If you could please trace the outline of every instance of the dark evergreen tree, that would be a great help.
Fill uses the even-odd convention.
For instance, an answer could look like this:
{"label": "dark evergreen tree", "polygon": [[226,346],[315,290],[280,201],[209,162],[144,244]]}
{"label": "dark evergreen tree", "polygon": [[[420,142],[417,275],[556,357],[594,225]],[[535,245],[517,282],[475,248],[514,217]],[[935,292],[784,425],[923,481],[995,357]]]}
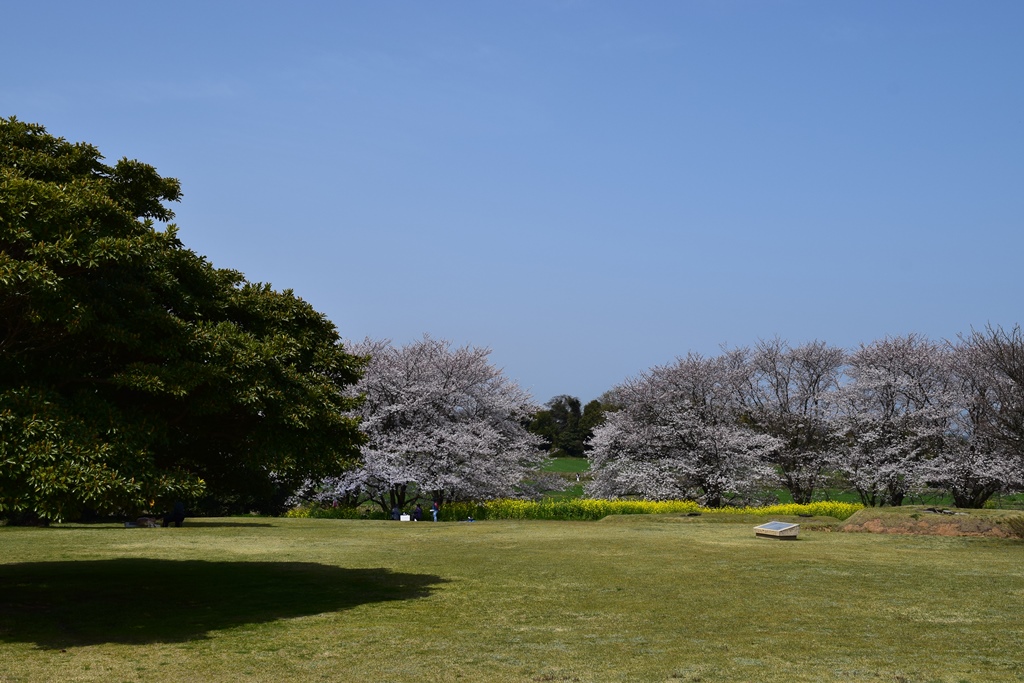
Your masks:
{"label": "dark evergreen tree", "polygon": [[603,422],[605,409],[600,400],[592,400],[581,411],[581,403],[578,398],[568,395],[558,395],[546,402],[546,408],[536,412],[529,426],[530,431],[544,439],[544,446],[556,457],[586,457],[586,443],[592,434],[594,428]]}
{"label": "dark evergreen tree", "polygon": [[150,165],[125,159],[107,166],[96,147],[51,136],[42,126],[0,118],[0,517],[34,516],[54,520],[74,518],[89,510],[105,514],[169,508],[175,499],[205,499],[222,507],[272,510],[289,488],[305,478],[337,474],[356,459],[361,438],[356,420],[344,414],[355,405],[342,391],[359,378],[363,360],[344,351],[332,323],[293,293],[246,281],[239,272],[216,268],[180,243],[174,225],[155,226],[174,217],[166,203],[181,198],[179,182],[159,175]]}

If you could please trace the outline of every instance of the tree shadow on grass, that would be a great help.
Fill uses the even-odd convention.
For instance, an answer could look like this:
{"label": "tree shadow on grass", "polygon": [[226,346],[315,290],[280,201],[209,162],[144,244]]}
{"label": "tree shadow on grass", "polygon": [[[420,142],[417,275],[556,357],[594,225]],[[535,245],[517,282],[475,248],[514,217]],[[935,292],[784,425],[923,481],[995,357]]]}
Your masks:
{"label": "tree shadow on grass", "polygon": [[[62,531],[80,533],[84,531],[109,531],[113,528],[126,528],[133,533],[139,533],[134,530],[138,529],[143,533],[150,533],[149,529],[145,527],[124,527],[124,523],[116,523],[82,524],[66,524],[48,527],[49,531],[58,532]],[[269,528],[275,526],[270,523],[248,522],[209,522],[190,519],[184,523],[184,529],[219,528]],[[162,524],[157,517],[157,528]],[[186,533],[176,531],[175,533]],[[172,524],[169,528],[174,528]]]}
{"label": "tree shadow on grass", "polygon": [[0,565],[0,642],[33,642],[43,648],[62,648],[108,643],[182,642],[206,637],[210,631],[257,623],[343,610],[364,604],[426,597],[445,580],[433,575],[395,573],[385,569],[349,569],[313,563],[180,561],[148,559],[113,559],[109,560],[26,563]]}

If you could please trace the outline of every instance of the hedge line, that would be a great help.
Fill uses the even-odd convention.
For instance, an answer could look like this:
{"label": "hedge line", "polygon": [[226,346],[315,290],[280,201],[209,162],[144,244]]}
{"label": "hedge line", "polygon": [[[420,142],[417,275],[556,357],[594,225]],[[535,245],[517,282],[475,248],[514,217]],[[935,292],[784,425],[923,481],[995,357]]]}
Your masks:
{"label": "hedge line", "polygon": [[[783,504],[759,507],[741,507],[705,508],[692,501],[654,501],[583,499],[532,501],[513,499],[499,499],[489,501],[448,503],[441,508],[440,521],[484,520],[489,519],[598,520],[610,515],[688,513],[750,514],[763,516],[796,515],[827,516],[844,520],[863,507],[860,503],[825,501],[806,504]],[[386,518],[379,510],[367,514],[352,508],[334,508],[309,505],[287,512],[288,517],[371,518]],[[429,511],[425,511],[425,518],[430,519]]]}
{"label": "hedge line", "polygon": [[564,520],[598,520],[610,515],[642,514],[695,513],[753,514],[763,516],[796,515],[827,516],[845,520],[864,506],[860,504],[826,501],[805,504],[783,504],[759,507],[737,507],[705,508],[692,501],[655,501],[580,499],[535,502],[511,499],[501,499],[489,501],[449,503],[441,509],[441,520],[454,521],[468,519],[541,519]]}

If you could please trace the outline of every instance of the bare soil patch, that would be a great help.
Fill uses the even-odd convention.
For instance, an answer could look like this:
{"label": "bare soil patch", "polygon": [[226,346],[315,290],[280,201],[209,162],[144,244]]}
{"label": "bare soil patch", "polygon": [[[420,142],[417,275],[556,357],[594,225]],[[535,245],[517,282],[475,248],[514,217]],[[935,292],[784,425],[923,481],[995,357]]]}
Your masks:
{"label": "bare soil patch", "polygon": [[997,510],[972,510],[933,508],[922,506],[905,506],[898,508],[866,508],[856,513],[838,527],[840,531],[851,532],[887,533],[921,535],[954,536],[975,536],[1005,538],[1016,535],[1004,525],[1006,519],[1019,513]]}

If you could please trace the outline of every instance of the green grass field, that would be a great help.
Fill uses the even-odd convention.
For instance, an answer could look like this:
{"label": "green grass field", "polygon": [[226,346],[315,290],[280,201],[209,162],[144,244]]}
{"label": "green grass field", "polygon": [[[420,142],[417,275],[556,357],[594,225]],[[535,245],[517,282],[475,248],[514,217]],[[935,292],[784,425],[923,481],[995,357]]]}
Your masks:
{"label": "green grass field", "polygon": [[751,527],[764,518],[665,515],[612,517],[598,522],[506,521],[437,524],[305,519],[197,519],[180,529],[127,529],[110,525],[0,529],[0,681],[424,681],[998,681],[1024,680],[1024,541],[804,531],[795,543],[755,539]]}
{"label": "green grass field", "polygon": [[564,480],[565,484],[563,489],[546,492],[545,497],[554,500],[564,500],[580,498],[584,496],[583,483],[577,483],[577,474],[585,476],[589,469],[589,461],[585,458],[560,457],[551,459],[543,468],[544,472],[560,474]]}
{"label": "green grass field", "polygon": [[560,457],[550,459],[543,469],[545,472],[570,473],[582,473],[589,470],[589,461],[585,458]]}

